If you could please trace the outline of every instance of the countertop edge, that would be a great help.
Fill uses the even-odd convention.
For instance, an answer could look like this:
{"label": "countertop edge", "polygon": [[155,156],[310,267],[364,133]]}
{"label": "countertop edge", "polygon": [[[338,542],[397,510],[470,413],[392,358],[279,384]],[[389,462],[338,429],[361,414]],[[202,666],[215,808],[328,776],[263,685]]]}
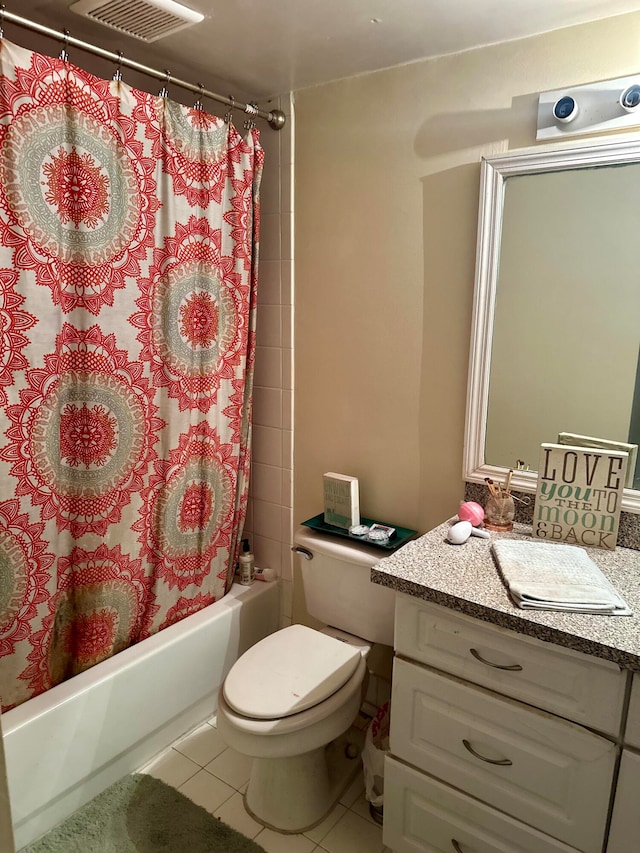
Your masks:
{"label": "countertop edge", "polygon": [[[372,582],[399,592],[434,603],[483,621],[512,630],[518,633],[612,662],[624,669],[640,673],[640,657],[620,649],[554,628],[529,621],[524,618],[497,610],[482,604],[442,592],[426,585],[410,581],[373,568],[370,573]],[[629,617],[623,616],[607,618],[625,619]]]}

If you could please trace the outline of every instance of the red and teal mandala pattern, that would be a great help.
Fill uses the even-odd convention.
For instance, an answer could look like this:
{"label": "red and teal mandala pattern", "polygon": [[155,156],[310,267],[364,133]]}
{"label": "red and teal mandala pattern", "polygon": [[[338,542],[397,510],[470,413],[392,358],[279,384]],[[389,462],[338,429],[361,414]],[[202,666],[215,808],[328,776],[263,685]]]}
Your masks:
{"label": "red and teal mandala pattern", "polygon": [[59,558],[57,568],[57,592],[49,599],[49,614],[42,619],[42,628],[29,638],[33,649],[27,658],[30,663],[19,677],[28,682],[31,690],[37,694],[117,653],[139,639],[142,623],[160,609],[152,602],[151,581],[144,573],[140,559],[132,560],[117,546],[111,549],[103,544],[92,552],[76,546],[68,556]]}
{"label": "red and teal mandala pattern", "polygon": [[[254,258],[251,246],[255,246],[256,252],[260,238],[260,211],[256,187],[259,187],[260,178],[255,179],[254,172],[248,169],[242,172],[242,176],[231,179],[231,185],[235,193],[230,199],[230,209],[223,214],[224,221],[228,227],[233,249],[233,256],[242,262],[244,270],[255,274],[257,268],[253,262]],[[261,172],[265,153],[260,149],[255,153],[259,172]]]}
{"label": "red and teal mandala pattern", "polygon": [[21,351],[30,342],[25,333],[35,325],[37,321],[33,315],[21,309],[26,297],[16,292],[15,288],[18,281],[18,275],[16,271],[0,267],[0,406],[5,406],[8,401],[5,388],[14,384],[14,372],[27,368],[28,364]]}
{"label": "red and teal mandala pattern", "polygon": [[145,133],[152,142],[154,156],[162,163],[163,170],[171,177],[174,194],[185,197],[190,206],[205,209],[212,203],[220,204],[228,172],[227,153],[227,137],[230,128],[223,120],[208,114],[203,110],[191,109],[167,99],[150,97],[143,93],[138,93],[139,101],[133,116],[145,124]]}
{"label": "red and teal mandala pattern", "polygon": [[165,422],[155,417],[157,408],[153,403],[155,391],[141,374],[140,363],[127,361],[127,351],[116,349],[114,334],[104,336],[97,325],[83,332],[66,323],[56,341],[56,352],[45,356],[45,368],[27,371],[27,388],[20,392],[20,404],[7,407],[7,414],[12,424],[6,433],[11,442],[0,450],[0,458],[11,463],[10,473],[18,479],[17,496],[28,495],[34,506],[40,506],[43,520],[54,519],[59,530],[68,529],[74,538],[89,533],[104,535],[110,524],[120,521],[122,508],[130,502],[132,494],[139,492],[150,463],[156,456],[154,448]]}
{"label": "red and teal mandala pattern", "polygon": [[215,431],[205,422],[191,428],[187,434],[181,435],[178,448],[171,451],[169,460],[155,463],[140,520],[133,525],[133,529],[140,532],[141,553],[151,564],[154,576],[164,579],[170,589],[177,587],[181,591],[190,585],[201,586],[209,574],[224,578],[229,557],[230,535],[235,500],[237,448],[230,444],[221,444]]}
{"label": "red and teal mandala pattern", "polygon": [[177,225],[176,237],[167,239],[164,251],[156,251],[149,279],[140,280],[141,297],[135,303],[141,310],[130,318],[132,325],[141,329],[137,339],[142,343],[141,359],[150,362],[155,384],[169,389],[169,396],[178,400],[180,411],[195,407],[206,413],[216,401],[221,380],[232,380],[247,354],[248,343],[249,287],[242,284],[241,276],[233,271],[232,261],[220,257],[219,248],[220,233],[212,230],[205,220],[191,217],[187,226]]}
{"label": "red and teal mandala pattern", "polygon": [[175,605],[168,610],[166,616],[158,630],[162,630],[167,627],[180,621],[185,618],[198,612],[216,601],[216,596],[208,593],[200,593],[191,598],[179,597]]}
{"label": "red and teal mandala pattern", "polygon": [[49,598],[47,586],[51,578],[50,569],[54,561],[54,555],[47,552],[47,543],[40,539],[45,526],[40,523],[31,523],[26,513],[21,513],[18,500],[10,499],[0,503],[0,657],[12,654],[17,643],[29,637],[32,631],[31,622],[37,615],[37,606]]}
{"label": "red and teal mandala pattern", "polygon": [[[250,368],[242,379],[233,379],[230,384],[233,391],[228,396],[229,404],[222,410],[222,414],[228,419],[228,426],[232,434],[231,441],[245,447],[248,441],[250,425],[252,421],[252,402],[251,391],[253,383],[253,367]],[[255,351],[253,346],[251,352]]]}
{"label": "red and teal mandala pattern", "polygon": [[[18,83],[4,78],[0,99],[0,160],[2,164],[0,187],[0,239],[5,246],[15,247],[14,262],[17,268],[34,270],[37,284],[50,288],[53,300],[65,313],[81,307],[97,315],[103,305],[113,305],[115,290],[125,287],[125,278],[140,275],[140,264],[152,246],[155,215],[159,205],[155,192],[155,159],[144,156],[143,144],[135,138],[135,123],[118,116],[118,99],[111,95],[108,84],[70,65],[34,56],[31,69],[17,69]],[[28,84],[34,100],[26,104],[22,88]]]}

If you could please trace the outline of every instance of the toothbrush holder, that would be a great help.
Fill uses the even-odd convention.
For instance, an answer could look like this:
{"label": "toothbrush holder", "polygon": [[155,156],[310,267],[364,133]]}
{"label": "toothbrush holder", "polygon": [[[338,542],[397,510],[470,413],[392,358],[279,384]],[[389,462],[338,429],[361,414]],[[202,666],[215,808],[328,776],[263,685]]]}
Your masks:
{"label": "toothbrush holder", "polygon": [[490,494],[485,505],[485,514],[484,525],[487,529],[499,532],[507,532],[513,530],[513,521],[515,514],[515,506],[513,498],[510,494],[498,496]]}

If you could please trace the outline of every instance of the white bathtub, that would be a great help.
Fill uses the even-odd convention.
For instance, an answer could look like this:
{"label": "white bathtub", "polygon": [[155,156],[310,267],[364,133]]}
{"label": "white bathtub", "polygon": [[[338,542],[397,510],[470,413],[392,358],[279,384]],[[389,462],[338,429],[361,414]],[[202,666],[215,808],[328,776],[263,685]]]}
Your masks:
{"label": "white bathtub", "polygon": [[161,750],[214,713],[218,689],[230,667],[244,650],[279,627],[279,584],[256,583],[249,588],[234,584],[227,596],[212,605],[4,714],[2,724],[16,845],[17,850],[36,839],[118,779],[142,766]]}

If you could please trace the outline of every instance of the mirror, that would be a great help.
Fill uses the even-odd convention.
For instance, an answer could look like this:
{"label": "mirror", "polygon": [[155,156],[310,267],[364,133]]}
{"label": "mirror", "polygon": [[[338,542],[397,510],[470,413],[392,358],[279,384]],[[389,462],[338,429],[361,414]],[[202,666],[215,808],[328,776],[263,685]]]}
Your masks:
{"label": "mirror", "polygon": [[[482,483],[486,477],[501,478],[521,459],[529,470],[513,472],[512,488],[535,491],[540,443],[557,441],[561,431],[623,443],[640,443],[640,263],[636,256],[640,226],[640,141],[591,143],[574,147],[556,147],[487,158],[482,163],[476,280],[467,402],[464,479]],[[640,513],[640,475],[637,470],[633,488],[624,489],[623,509]]]}

